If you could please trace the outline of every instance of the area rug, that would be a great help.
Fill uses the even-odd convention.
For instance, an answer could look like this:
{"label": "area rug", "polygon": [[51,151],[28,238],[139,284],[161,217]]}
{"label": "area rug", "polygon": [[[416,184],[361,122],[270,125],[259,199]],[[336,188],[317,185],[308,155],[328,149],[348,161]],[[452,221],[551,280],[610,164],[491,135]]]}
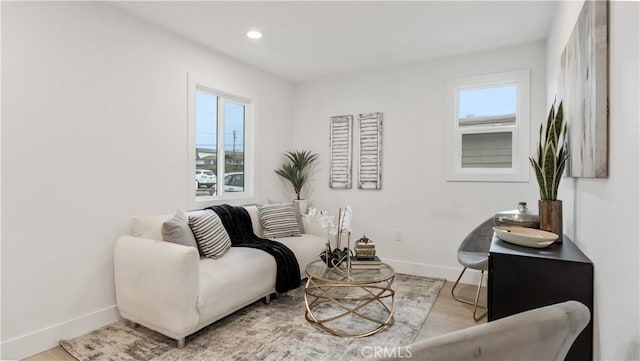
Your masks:
{"label": "area rug", "polygon": [[61,341],[61,346],[75,358],[82,361],[160,361],[251,360],[342,360],[365,359],[376,348],[397,348],[411,344],[421,329],[443,285],[444,280],[398,274],[393,284],[396,293],[395,320],[394,324],[369,337],[349,338],[334,336],[307,322],[304,316],[305,312],[303,287],[278,296],[267,305],[259,301],[187,337],[187,346],[182,349],[176,348],[176,341],[141,326],[132,329],[122,320],[74,339]]}

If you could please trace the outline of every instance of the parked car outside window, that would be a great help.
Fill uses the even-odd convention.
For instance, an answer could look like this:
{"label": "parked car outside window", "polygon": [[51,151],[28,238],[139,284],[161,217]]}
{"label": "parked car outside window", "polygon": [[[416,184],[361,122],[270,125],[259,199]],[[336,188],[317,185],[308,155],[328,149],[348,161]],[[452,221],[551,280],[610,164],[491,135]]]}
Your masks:
{"label": "parked car outside window", "polygon": [[234,172],[232,173],[226,173],[224,181],[225,179],[224,192],[244,192],[244,172]]}
{"label": "parked car outside window", "polygon": [[216,177],[212,170],[198,169],[196,169],[195,174],[195,178],[197,183],[197,187],[200,188],[203,186],[209,188],[211,188],[216,185]]}

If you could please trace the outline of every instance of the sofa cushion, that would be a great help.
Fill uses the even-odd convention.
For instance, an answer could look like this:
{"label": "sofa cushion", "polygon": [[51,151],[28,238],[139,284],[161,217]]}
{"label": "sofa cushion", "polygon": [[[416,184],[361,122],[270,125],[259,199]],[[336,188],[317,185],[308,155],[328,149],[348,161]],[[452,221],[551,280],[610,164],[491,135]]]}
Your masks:
{"label": "sofa cushion", "polygon": [[301,234],[299,225],[296,219],[294,207],[292,203],[284,203],[280,204],[270,204],[257,207],[260,220],[264,229],[264,237],[269,238],[275,238],[291,236],[298,236]]}
{"label": "sofa cushion", "polygon": [[173,218],[162,223],[161,229],[162,239],[165,241],[187,246],[198,248],[195,238],[189,225],[189,219],[184,213],[179,210],[177,210]]}
{"label": "sofa cushion", "polygon": [[220,219],[216,213],[210,210],[205,210],[188,216],[189,225],[194,235],[201,253],[206,257],[216,259],[220,258],[228,251],[231,246],[231,240]]}
{"label": "sofa cushion", "polygon": [[307,277],[304,271],[306,267],[309,263],[318,259],[320,254],[326,247],[326,240],[324,238],[309,234],[303,234],[299,237],[287,237],[274,239],[276,241],[282,243],[293,251],[299,263],[301,277]]}
{"label": "sofa cushion", "polygon": [[244,206],[245,210],[246,209],[250,216],[253,230],[256,236],[263,238],[264,236],[264,230],[261,223],[258,212],[258,206],[254,205],[249,205],[251,206]]}
{"label": "sofa cushion", "polygon": [[200,290],[197,305],[201,320],[218,319],[268,294],[274,292],[276,280],[276,264],[274,258],[267,253],[257,249],[242,247],[232,247],[223,257],[217,260],[202,258],[200,262],[199,280]]}
{"label": "sofa cushion", "polygon": [[165,215],[142,216],[136,216],[132,217],[131,235],[135,237],[147,238],[155,240],[162,241],[161,226],[163,222],[170,220],[173,216],[173,214],[163,214]]}

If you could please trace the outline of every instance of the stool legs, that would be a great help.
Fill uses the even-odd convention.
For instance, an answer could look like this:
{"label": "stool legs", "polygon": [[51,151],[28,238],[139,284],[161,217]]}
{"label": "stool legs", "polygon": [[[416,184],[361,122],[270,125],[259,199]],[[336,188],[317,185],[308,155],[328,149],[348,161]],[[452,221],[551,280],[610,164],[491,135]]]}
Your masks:
{"label": "stool legs", "polygon": [[[479,296],[484,276],[484,270],[481,271],[481,275],[480,280],[477,287],[475,299],[475,302],[473,302],[460,298],[455,295],[454,291],[462,277],[464,273],[467,269],[465,266],[456,281],[451,291],[452,297],[456,300],[460,302],[474,306],[473,315],[474,320],[477,321],[481,319],[487,312],[485,307],[478,305]],[[484,312],[478,315],[477,312],[478,308],[486,310]]]}

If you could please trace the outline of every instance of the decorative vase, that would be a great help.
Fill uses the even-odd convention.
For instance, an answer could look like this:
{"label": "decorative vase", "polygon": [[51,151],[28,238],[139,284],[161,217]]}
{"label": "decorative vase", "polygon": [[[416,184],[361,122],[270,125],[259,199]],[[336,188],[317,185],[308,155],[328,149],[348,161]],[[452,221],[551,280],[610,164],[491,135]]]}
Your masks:
{"label": "decorative vase", "polygon": [[293,200],[293,202],[298,208],[301,215],[303,214],[307,214],[309,206],[309,200],[305,199],[297,199]]}
{"label": "decorative vase", "polygon": [[562,200],[539,200],[538,204],[539,208],[540,228],[542,230],[554,233],[558,235],[557,243],[562,243],[563,235],[563,225],[562,204]]}

